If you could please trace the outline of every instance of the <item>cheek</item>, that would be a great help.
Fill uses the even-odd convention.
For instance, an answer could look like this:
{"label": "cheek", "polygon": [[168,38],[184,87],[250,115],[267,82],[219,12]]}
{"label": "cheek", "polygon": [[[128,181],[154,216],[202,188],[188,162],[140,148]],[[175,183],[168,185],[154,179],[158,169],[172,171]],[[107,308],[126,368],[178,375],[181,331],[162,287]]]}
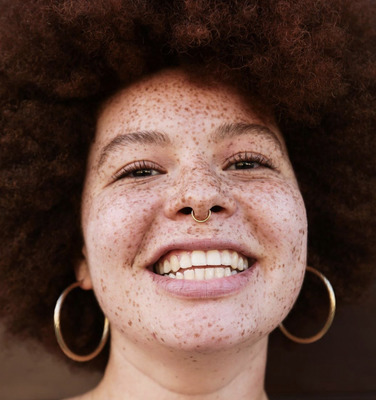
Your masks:
{"label": "cheek", "polygon": [[156,209],[160,207],[158,198],[154,192],[149,190],[139,190],[136,197],[133,191],[128,191],[119,185],[118,187],[110,191],[105,191],[95,198],[90,198],[85,202],[86,210],[83,226],[85,243],[87,250],[89,264],[93,266],[98,265],[113,265],[116,267],[123,267],[131,265],[138,249],[142,243],[144,235],[152,224]]}
{"label": "cheek", "polygon": [[261,269],[266,290],[265,298],[269,308],[269,314],[273,314],[272,309],[283,309],[283,314],[290,309],[298,294],[305,271],[307,250],[307,223],[304,203],[300,193],[295,185],[284,182],[274,182],[265,181],[254,183],[247,191],[248,195],[243,197],[243,206],[246,211],[247,220],[252,237],[255,237],[260,247],[261,255],[260,259]]}
{"label": "cheek", "polygon": [[300,256],[305,255],[306,251],[307,224],[305,208],[303,200],[299,191],[295,185],[284,182],[272,181],[263,181],[253,183],[251,187],[241,193],[242,197],[242,204],[246,212],[246,218],[251,230],[266,252],[272,251],[278,253],[286,252],[292,255],[296,255]]}

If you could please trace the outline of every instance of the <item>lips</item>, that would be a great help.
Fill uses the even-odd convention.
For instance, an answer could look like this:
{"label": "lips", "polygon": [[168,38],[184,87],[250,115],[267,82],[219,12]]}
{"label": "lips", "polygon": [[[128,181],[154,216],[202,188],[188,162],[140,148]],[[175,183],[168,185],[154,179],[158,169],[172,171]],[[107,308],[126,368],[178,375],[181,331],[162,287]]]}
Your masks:
{"label": "lips", "polygon": [[174,279],[191,280],[208,280],[232,276],[246,270],[254,263],[254,259],[248,259],[243,255],[233,250],[212,250],[172,251],[162,257],[154,266],[154,273]]}

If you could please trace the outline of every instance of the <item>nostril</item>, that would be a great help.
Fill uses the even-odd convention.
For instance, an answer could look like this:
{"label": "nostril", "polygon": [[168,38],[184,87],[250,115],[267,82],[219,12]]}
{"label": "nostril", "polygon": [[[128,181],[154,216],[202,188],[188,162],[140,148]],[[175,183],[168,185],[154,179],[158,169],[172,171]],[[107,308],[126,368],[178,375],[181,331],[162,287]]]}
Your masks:
{"label": "nostril", "polygon": [[216,205],[217,206],[213,206],[211,209],[211,211],[215,213],[220,212],[223,210],[223,207]]}
{"label": "nostril", "polygon": [[[185,215],[190,215],[193,209],[190,207],[183,207],[179,212]],[[225,209],[224,208],[220,206],[216,205],[217,206],[213,206],[210,210],[212,211],[210,212],[216,213],[220,212]]]}

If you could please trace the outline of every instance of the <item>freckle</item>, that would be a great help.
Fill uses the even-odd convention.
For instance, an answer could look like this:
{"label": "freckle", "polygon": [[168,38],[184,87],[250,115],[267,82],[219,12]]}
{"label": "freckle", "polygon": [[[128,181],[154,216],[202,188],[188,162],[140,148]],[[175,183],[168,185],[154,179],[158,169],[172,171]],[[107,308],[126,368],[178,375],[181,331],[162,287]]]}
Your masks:
{"label": "freckle", "polygon": [[130,319],[128,322],[129,327],[130,326],[132,326],[132,321]]}

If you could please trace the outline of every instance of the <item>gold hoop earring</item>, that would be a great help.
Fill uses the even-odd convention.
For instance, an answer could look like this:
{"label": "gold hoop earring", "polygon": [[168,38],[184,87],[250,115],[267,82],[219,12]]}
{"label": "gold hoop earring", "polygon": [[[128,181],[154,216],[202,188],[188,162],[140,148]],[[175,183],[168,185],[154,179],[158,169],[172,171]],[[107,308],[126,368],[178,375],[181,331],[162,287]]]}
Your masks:
{"label": "gold hoop earring", "polygon": [[66,288],[62,293],[58,299],[54,311],[54,325],[55,333],[59,346],[66,356],[75,361],[82,362],[90,361],[98,355],[102,350],[105,345],[109,335],[109,323],[107,318],[105,317],[104,323],[104,327],[101,339],[99,344],[97,348],[91,353],[87,355],[78,355],[72,352],[68,347],[64,340],[61,332],[60,321],[60,314],[63,303],[68,294],[75,288],[80,286],[80,282],[75,282]]}
{"label": "gold hoop earring", "polygon": [[207,221],[208,221],[211,216],[211,210],[209,209],[207,216],[207,217],[202,220],[197,219],[194,213],[194,211],[192,208],[191,215],[195,222],[202,223],[206,222]]}
{"label": "gold hoop earring", "polygon": [[306,338],[301,338],[291,334],[287,330],[282,323],[279,326],[279,327],[283,334],[291,340],[297,343],[306,344],[314,343],[323,337],[327,332],[332,324],[334,317],[336,309],[336,300],[334,291],[332,286],[329,280],[320,272],[313,267],[307,266],[306,270],[311,272],[318,276],[325,285],[328,292],[330,303],[330,308],[328,317],[322,329],[316,334],[310,337]]}

